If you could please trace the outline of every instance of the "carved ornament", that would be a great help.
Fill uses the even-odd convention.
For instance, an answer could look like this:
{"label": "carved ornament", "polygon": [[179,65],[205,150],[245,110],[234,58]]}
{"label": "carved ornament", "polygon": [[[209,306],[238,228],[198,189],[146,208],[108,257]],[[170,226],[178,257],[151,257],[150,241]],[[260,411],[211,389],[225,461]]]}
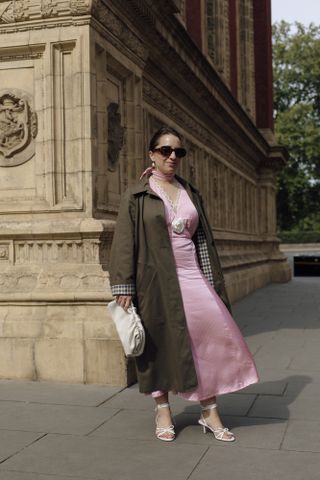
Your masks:
{"label": "carved ornament", "polygon": [[0,0],[0,24],[18,22],[30,20],[37,20],[43,18],[57,17],[74,15],[76,16],[90,14],[93,4],[99,0],[18,0],[5,1]]}
{"label": "carved ornament", "polygon": [[94,264],[99,264],[100,260],[106,251],[110,251],[111,239],[107,238],[102,245],[102,240],[25,240],[15,242],[14,251],[15,263],[18,265],[39,263],[52,264],[62,263],[79,264],[85,263]]}
{"label": "carved ornament", "polygon": [[107,30],[111,37],[107,39],[117,47],[121,49],[120,43],[121,43],[143,60],[146,60],[148,53],[146,48],[141,40],[129,29],[128,25],[113,13],[105,4],[103,0],[94,0],[91,13]]}
{"label": "carved ornament", "polygon": [[8,262],[9,258],[9,246],[7,245],[0,245],[0,262]]}
{"label": "carved ornament", "polygon": [[42,16],[43,18],[47,18],[51,17],[56,16],[58,12],[57,8],[57,4],[58,4],[57,0],[42,0],[41,9]]}
{"label": "carved ornament", "polygon": [[116,170],[118,164],[120,152],[124,144],[124,133],[125,129],[121,124],[121,116],[118,110],[120,106],[116,103],[112,102],[108,105],[108,170],[112,172]]}
{"label": "carved ornament", "polygon": [[86,291],[105,291],[106,285],[106,274],[64,273],[29,273],[17,270],[18,271],[7,273],[0,273],[0,293],[15,292],[29,292],[37,290],[44,292],[61,291],[61,292],[77,290]]}
{"label": "carved ornament", "polygon": [[61,19],[65,17],[80,17],[84,15],[91,15],[97,19],[107,30],[110,37],[109,39],[116,47],[121,49],[121,45],[130,50],[138,57],[144,60],[147,58],[147,49],[137,35],[129,28],[127,24],[116,15],[112,11],[104,0],[25,0],[16,0],[6,1],[0,0],[0,29],[2,24],[8,24],[31,20],[38,20],[50,18],[54,18]]}
{"label": "carved ornament", "polygon": [[0,166],[5,167],[16,166],[26,162],[34,155],[35,146],[34,145],[34,139],[37,134],[37,118],[36,113],[32,111],[28,94],[20,90],[0,90]]}

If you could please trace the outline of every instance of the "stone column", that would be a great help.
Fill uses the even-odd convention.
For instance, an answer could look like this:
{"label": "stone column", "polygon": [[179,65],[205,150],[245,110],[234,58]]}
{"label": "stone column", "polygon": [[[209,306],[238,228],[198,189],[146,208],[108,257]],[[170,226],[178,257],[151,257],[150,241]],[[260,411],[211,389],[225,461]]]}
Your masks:
{"label": "stone column", "polygon": [[237,15],[236,0],[229,0],[229,34],[230,56],[230,87],[233,94],[237,99],[238,91],[238,57],[237,52],[238,48],[237,19]]}
{"label": "stone column", "polygon": [[229,84],[230,76],[230,61],[229,57],[230,53],[229,22],[229,0],[206,0],[205,5],[206,29],[207,33],[206,38],[205,52],[212,61],[217,71],[224,77],[225,81]]}
{"label": "stone column", "polygon": [[255,122],[255,76],[254,53],[253,30],[253,15],[252,0],[239,0],[238,18],[239,32],[239,48],[238,52],[239,56],[238,94],[239,101]]}
{"label": "stone column", "polygon": [[276,185],[275,172],[277,168],[278,159],[274,158],[273,160],[263,163],[260,168],[259,173],[259,205],[258,209],[259,213],[259,231],[262,242],[261,247],[268,259],[271,277],[271,281],[278,282],[284,282],[290,280],[291,276],[291,271],[284,255],[280,252],[279,247],[280,240],[276,236],[277,225],[276,222]]}
{"label": "stone column", "polygon": [[255,81],[256,103],[256,123],[258,128],[263,129],[269,129],[273,130],[273,89],[272,66],[272,37],[271,14],[271,0],[253,0],[254,26],[255,65]]}
{"label": "stone column", "polygon": [[200,50],[202,48],[202,15],[203,17],[202,10],[202,0],[186,0],[185,4],[186,18],[186,23],[188,32]]}

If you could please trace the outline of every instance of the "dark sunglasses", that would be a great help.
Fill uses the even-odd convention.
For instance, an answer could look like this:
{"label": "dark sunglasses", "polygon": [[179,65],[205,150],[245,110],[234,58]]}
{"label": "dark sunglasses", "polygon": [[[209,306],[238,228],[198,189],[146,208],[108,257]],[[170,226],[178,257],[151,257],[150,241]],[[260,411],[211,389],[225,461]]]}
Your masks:
{"label": "dark sunglasses", "polygon": [[163,156],[168,157],[173,153],[171,152],[175,152],[176,157],[179,158],[186,156],[187,151],[183,148],[173,148],[169,146],[164,146],[156,148],[155,147],[154,151],[159,151]]}

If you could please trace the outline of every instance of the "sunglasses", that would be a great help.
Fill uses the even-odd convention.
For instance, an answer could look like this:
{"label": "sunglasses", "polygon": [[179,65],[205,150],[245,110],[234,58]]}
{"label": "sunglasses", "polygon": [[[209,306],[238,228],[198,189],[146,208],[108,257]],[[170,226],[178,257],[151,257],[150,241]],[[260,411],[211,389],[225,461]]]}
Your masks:
{"label": "sunglasses", "polygon": [[169,146],[164,146],[156,148],[155,147],[154,151],[159,151],[163,156],[168,157],[173,153],[171,152],[175,152],[176,157],[179,158],[186,156],[187,151],[183,148],[173,148]]}

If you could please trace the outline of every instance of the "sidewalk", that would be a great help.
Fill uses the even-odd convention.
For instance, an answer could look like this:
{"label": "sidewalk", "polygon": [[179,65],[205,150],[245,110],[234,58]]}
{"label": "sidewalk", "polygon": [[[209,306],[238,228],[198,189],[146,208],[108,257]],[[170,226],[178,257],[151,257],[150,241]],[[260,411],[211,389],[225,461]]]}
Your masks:
{"label": "sidewalk", "polygon": [[11,381],[0,381],[0,480],[136,480],[141,479],[208,480],[220,479],[255,480],[319,480],[320,452],[320,278],[298,278],[287,284],[274,284],[257,291],[234,306],[234,315],[255,357],[262,382],[237,393],[219,397],[220,410],[225,422],[237,436],[236,442],[228,444],[216,441],[211,434],[204,435],[198,423],[199,407],[172,396],[172,405],[178,432],[176,441],[168,444],[154,439],[154,417],[153,404],[149,398],[138,393],[136,386],[126,389],[87,385],[69,385]]}

